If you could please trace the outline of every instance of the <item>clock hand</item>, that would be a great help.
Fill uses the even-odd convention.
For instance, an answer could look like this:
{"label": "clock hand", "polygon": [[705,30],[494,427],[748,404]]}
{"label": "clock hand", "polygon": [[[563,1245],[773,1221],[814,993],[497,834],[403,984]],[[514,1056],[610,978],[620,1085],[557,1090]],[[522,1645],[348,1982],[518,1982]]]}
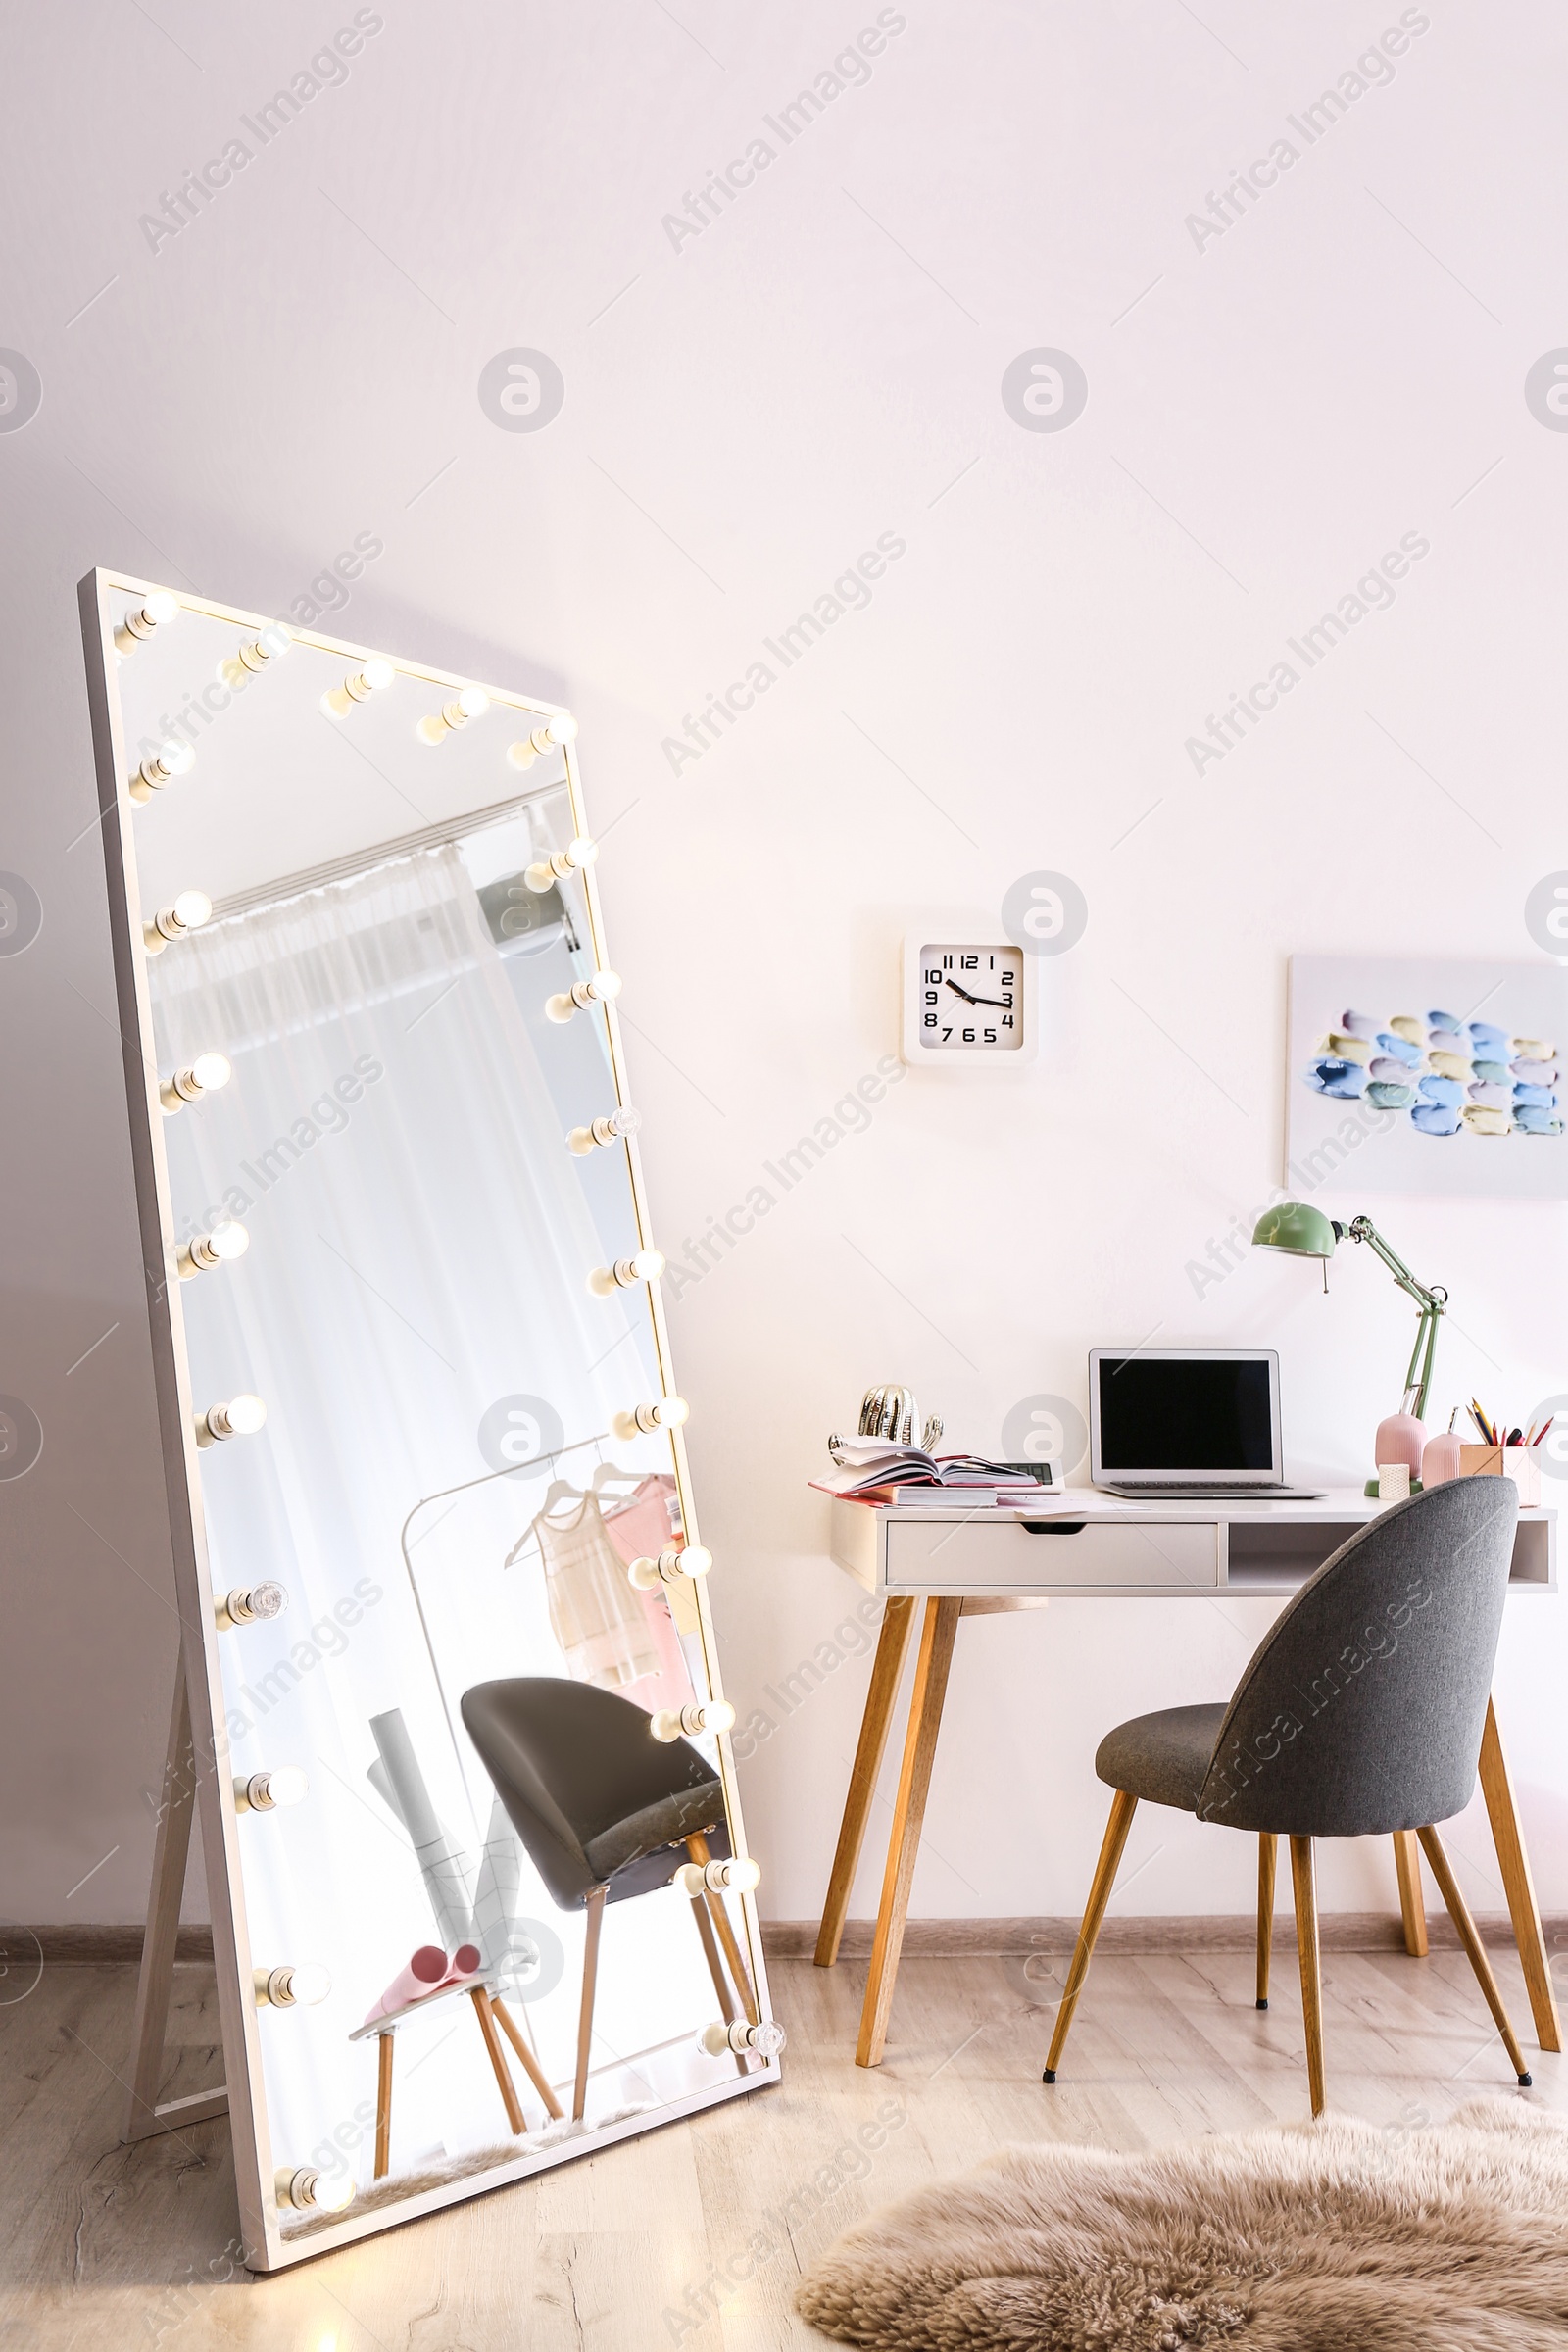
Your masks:
{"label": "clock hand", "polygon": [[972,997],[968,1000],[971,1004],[992,1005],[1002,1009],[1012,1009],[1008,1001],[988,999],[981,997]]}
{"label": "clock hand", "polygon": [[945,984],[967,1003],[973,1004],[979,1001],[964,990],[956,982],[950,978],[945,978]]}

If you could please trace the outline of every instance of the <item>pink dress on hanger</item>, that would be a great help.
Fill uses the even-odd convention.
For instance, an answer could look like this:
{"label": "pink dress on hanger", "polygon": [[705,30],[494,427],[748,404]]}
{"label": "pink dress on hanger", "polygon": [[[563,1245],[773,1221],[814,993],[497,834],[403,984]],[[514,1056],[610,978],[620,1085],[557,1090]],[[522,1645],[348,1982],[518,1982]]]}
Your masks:
{"label": "pink dress on hanger", "polygon": [[610,1541],[596,1494],[582,1494],[571,1518],[557,1518],[541,1511],[531,1527],[542,1555],[551,1624],[570,1676],[631,1698],[644,1681],[661,1673],[662,1656],[639,1592],[630,1585],[620,1553]]}
{"label": "pink dress on hanger", "polygon": [[[604,1531],[626,1566],[638,1556],[655,1556],[672,1544],[676,1511],[674,1479],[663,1473],[648,1476],[624,1503],[604,1513]],[[621,1694],[652,1711],[685,1706],[697,1695],[664,1592],[638,1592],[660,1659],[658,1673],[622,1690]]]}

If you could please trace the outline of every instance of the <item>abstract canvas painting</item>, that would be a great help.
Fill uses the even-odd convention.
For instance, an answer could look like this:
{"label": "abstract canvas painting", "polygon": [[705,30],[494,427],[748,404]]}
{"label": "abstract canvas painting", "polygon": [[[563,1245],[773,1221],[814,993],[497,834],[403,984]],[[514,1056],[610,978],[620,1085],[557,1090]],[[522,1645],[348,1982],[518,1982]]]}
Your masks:
{"label": "abstract canvas painting", "polygon": [[1287,1186],[1305,1195],[1342,1181],[1358,1191],[1568,1197],[1568,971],[1555,964],[1463,963],[1446,960],[1297,956],[1291,959],[1287,1087]]}

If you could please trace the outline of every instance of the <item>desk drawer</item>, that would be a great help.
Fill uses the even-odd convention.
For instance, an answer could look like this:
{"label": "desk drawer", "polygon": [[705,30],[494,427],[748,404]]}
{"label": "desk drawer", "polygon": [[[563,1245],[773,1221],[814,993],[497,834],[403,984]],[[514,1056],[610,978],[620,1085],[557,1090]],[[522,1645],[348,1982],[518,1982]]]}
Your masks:
{"label": "desk drawer", "polygon": [[1064,1520],[1045,1533],[1031,1533],[1020,1520],[1001,1519],[960,1523],[891,1521],[887,1529],[887,1587],[889,1591],[1041,1590],[1080,1587],[1162,1587],[1177,1591],[1218,1587],[1219,1530],[1214,1522],[1186,1520],[1156,1521]]}

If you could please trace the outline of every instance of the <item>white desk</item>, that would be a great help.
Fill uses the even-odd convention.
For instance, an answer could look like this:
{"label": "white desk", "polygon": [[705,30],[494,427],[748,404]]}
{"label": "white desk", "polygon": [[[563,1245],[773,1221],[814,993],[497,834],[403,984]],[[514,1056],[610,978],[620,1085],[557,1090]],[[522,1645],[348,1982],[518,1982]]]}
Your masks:
{"label": "white desk", "polygon": [[[1046,1490],[1025,1508],[976,1510],[959,1502],[875,1507],[835,1497],[832,1502],[832,1558],[875,1594],[1207,1597],[1223,1592],[1284,1597],[1293,1592],[1346,1541],[1386,1506],[1352,1489],[1334,1490],[1320,1499],[1297,1501],[1125,1499],[1091,1489]],[[1557,1512],[1547,1507],[1520,1511],[1510,1582],[1513,1589],[1555,1592]]]}
{"label": "white desk", "polygon": [[[815,1954],[819,1967],[835,1964],[918,1600],[923,1602],[921,1638],[857,2056],[861,2066],[881,2061],[954,1644],[963,1617],[1041,1607],[1053,1598],[1288,1597],[1351,1535],[1385,1506],[1354,1490],[1339,1490],[1310,1501],[1134,1501],[1086,1489],[1042,1492],[1026,1508],[977,1510],[958,1501],[884,1507],[832,1498],[831,1549],[834,1560],[886,1605]],[[1541,2048],[1563,2046],[1540,1916],[1494,1711],[1490,1703],[1478,1767]],[[1550,1593],[1557,1590],[1556,1510],[1536,1507],[1519,1513],[1509,1592]],[[1405,1832],[1394,1838],[1406,1949],[1418,1957],[1428,1948],[1416,1836]]]}

